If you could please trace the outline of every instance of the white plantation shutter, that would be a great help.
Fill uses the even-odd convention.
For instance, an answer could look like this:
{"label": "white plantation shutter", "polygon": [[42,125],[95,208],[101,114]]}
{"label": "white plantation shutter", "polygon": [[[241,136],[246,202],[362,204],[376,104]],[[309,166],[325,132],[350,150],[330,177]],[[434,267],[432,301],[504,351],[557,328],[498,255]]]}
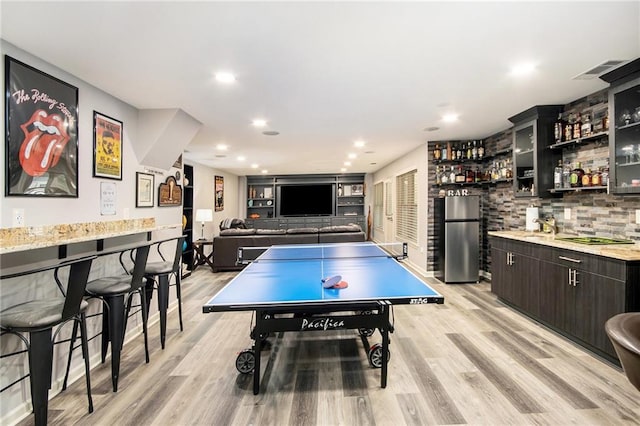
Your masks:
{"label": "white plantation shutter", "polygon": [[409,242],[417,243],[417,214],[418,210],[417,201],[417,190],[416,181],[417,171],[416,169],[396,177],[396,216],[395,220],[396,226],[396,235],[399,240]]}
{"label": "white plantation shutter", "polygon": [[375,228],[382,228],[383,224],[383,209],[384,205],[383,186],[383,182],[380,182],[374,185],[374,212],[373,223]]}

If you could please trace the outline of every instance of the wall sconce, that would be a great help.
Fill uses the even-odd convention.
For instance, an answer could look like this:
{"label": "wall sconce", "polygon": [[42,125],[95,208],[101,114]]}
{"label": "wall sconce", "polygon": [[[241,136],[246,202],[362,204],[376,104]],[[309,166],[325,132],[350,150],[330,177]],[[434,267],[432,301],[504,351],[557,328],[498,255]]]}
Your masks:
{"label": "wall sconce", "polygon": [[197,209],[196,212],[196,222],[201,222],[201,240],[204,240],[204,230],[205,222],[212,222],[213,220],[213,213],[212,209]]}

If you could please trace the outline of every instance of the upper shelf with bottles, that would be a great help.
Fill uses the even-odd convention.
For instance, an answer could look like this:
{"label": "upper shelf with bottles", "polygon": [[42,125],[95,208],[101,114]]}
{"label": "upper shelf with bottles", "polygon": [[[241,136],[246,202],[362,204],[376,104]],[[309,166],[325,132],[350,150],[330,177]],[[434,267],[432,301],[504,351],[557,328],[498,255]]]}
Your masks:
{"label": "upper shelf with bottles", "polygon": [[479,162],[486,160],[486,153],[483,140],[474,140],[470,141],[449,142],[443,143],[437,142],[434,147],[432,153],[432,159],[436,164],[449,162],[449,163],[472,162],[472,161]]}
{"label": "upper shelf with bottles", "polygon": [[560,114],[554,126],[554,143],[549,146],[550,149],[558,149],[576,146],[581,144],[608,140],[609,130],[609,120],[607,108],[597,110],[593,110],[584,114],[570,113],[565,118],[563,114]]}

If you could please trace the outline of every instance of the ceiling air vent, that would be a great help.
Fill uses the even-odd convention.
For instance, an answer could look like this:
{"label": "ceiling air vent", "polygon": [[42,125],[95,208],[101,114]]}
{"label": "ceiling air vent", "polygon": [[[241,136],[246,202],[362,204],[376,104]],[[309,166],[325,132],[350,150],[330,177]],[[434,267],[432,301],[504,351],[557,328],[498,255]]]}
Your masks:
{"label": "ceiling air vent", "polygon": [[595,79],[600,75],[604,73],[608,72],[617,67],[623,64],[628,61],[622,60],[609,60],[590,69],[572,78],[572,79],[577,80],[584,80]]}

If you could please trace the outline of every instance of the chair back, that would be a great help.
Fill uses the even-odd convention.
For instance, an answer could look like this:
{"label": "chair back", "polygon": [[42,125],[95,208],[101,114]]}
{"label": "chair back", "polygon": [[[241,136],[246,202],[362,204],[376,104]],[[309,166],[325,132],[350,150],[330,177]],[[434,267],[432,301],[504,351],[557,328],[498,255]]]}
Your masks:
{"label": "chair back", "polygon": [[183,244],[186,238],[186,235],[183,235],[177,239],[175,254],[173,262],[173,266],[172,271],[176,272],[180,271],[180,267],[182,256],[182,254],[183,250],[182,251]]}
{"label": "chair back", "polygon": [[135,251],[134,267],[131,276],[131,290],[137,290],[143,286],[143,280],[148,257],[150,248],[150,245],[145,245],[136,248]]}
{"label": "chair back", "polygon": [[88,280],[92,262],[95,256],[91,256],[74,262],[61,265],[56,268],[56,275],[59,268],[68,266],[70,263],[70,269],[65,297],[65,301],[62,314],[62,320],[66,321],[79,313]]}
{"label": "chair back", "polygon": [[605,325],[606,332],[613,345],[622,367],[629,381],[640,391],[640,312],[630,312],[616,315],[608,320]]}

